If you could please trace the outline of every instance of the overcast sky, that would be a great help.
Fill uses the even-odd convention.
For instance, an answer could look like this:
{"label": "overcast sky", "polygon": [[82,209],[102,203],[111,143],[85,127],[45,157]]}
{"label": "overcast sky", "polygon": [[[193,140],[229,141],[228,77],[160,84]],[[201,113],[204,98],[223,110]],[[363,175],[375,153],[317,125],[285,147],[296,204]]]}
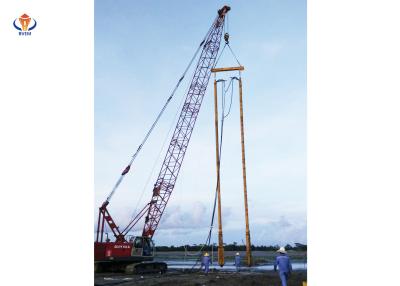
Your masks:
{"label": "overcast sky", "polygon": [[[115,182],[135,151],[187,65],[197,47],[214,20],[217,10],[226,4],[231,6],[228,19],[231,45],[245,70],[242,74],[243,87],[246,154],[250,226],[252,244],[282,244],[306,241],[306,5],[306,1],[263,0],[258,1],[153,1],[95,0],[95,208],[105,200]],[[205,242],[210,222],[216,179],[212,80],[210,81],[178,180],[154,239],[158,245],[198,244]],[[191,78],[192,68],[134,165],[110,203],[109,210],[117,223],[123,227],[132,215],[149,201],[165,152],[164,142],[168,143],[176,121],[174,120]],[[228,243],[245,241],[243,191],[241,165],[238,90],[235,84],[232,111],[225,123],[221,173],[221,182],[224,240]],[[218,66],[235,66],[235,61],[226,49]],[[142,222],[136,231],[141,234]],[[217,242],[216,230],[212,241]],[[93,214],[97,220],[97,208]]]}

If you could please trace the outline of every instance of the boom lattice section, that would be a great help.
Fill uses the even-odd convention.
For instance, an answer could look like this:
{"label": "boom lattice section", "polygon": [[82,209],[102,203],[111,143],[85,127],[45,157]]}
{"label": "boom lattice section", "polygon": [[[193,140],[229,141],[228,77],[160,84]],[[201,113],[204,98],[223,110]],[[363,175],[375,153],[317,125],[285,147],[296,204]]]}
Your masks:
{"label": "boom lattice section", "polygon": [[220,45],[224,22],[225,13],[229,11],[229,7],[225,7],[219,11],[219,15],[216,19],[204,44],[202,52],[198,63],[182,109],[165,158],[153,190],[152,198],[150,202],[149,209],[146,217],[142,235],[146,237],[152,237],[158,225],[175,185],[195,124],[208,83],[211,73],[211,68],[214,66]]}

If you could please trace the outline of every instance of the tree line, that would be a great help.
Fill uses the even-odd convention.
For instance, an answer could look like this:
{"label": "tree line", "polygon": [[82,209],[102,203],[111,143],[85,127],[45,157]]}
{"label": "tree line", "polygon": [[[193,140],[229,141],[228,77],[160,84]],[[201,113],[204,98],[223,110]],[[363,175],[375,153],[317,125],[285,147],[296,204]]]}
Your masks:
{"label": "tree line", "polygon": [[[204,251],[210,251],[212,246],[206,246],[194,244],[193,245],[175,246],[174,245],[168,246],[156,246],[156,251],[168,252],[169,251],[198,251],[203,248]],[[254,246],[256,245],[251,245],[251,251],[276,251],[281,247],[278,245],[272,245],[268,246],[264,245]],[[240,245],[235,242],[231,244],[224,244],[224,251],[246,251],[246,245]],[[307,245],[299,243],[294,243],[294,245],[288,244],[284,245],[286,250],[301,251],[307,251]],[[214,243],[214,250],[218,246]]]}

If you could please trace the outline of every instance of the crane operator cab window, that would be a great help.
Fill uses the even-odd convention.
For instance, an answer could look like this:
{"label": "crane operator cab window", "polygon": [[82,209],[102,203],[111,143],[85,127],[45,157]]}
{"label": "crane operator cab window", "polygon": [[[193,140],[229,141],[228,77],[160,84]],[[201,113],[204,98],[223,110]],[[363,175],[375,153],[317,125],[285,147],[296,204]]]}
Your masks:
{"label": "crane operator cab window", "polygon": [[150,238],[139,237],[135,237],[133,240],[133,244],[131,256],[153,256],[154,243],[153,242]]}
{"label": "crane operator cab window", "polygon": [[148,238],[144,238],[143,241],[143,256],[151,256],[153,255],[153,251],[154,245],[152,240]]}

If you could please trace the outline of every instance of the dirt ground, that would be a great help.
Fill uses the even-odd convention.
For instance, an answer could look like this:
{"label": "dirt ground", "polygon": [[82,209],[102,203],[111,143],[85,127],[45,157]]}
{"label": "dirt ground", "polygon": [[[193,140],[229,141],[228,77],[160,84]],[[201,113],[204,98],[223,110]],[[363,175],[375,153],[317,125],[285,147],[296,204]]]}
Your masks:
{"label": "dirt ground", "polygon": [[[137,275],[111,274],[104,273],[95,275],[95,286],[106,286],[117,285],[126,286],[141,285],[146,286],[157,285],[192,286],[215,285],[228,286],[232,285],[255,286],[259,285],[268,286],[280,286],[281,284],[277,273],[272,271],[258,272],[239,272],[241,273],[214,272],[207,275],[201,272],[189,273],[171,270],[162,275],[156,274]],[[294,271],[289,278],[288,283],[289,286],[302,286],[302,282],[307,280],[307,271]]]}

